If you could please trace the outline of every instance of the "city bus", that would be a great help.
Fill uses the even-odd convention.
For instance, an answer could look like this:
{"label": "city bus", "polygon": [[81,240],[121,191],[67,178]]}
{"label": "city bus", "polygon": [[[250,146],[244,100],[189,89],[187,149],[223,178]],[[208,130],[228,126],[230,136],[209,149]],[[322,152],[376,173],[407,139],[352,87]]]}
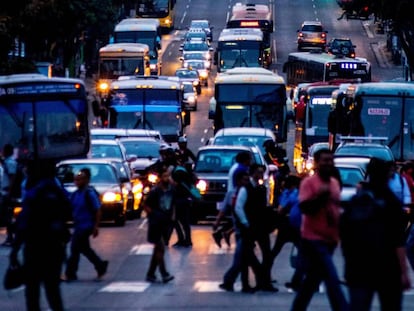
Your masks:
{"label": "city bus", "polygon": [[0,146],[11,143],[18,151],[18,159],[44,160],[57,161],[67,158],[86,157],[90,146],[87,97],[83,80],[53,77],[49,78],[40,74],[14,74],[16,75],[0,76]]}
{"label": "city bus", "polygon": [[128,75],[144,75],[144,70],[145,62],[149,60],[149,48],[147,44],[133,43],[112,43],[100,48],[99,52],[98,71],[97,92],[101,99],[106,100],[108,95],[109,87],[110,83],[119,78],[117,77]]}
{"label": "city bus", "polygon": [[161,27],[166,30],[170,31],[174,28],[175,8],[176,0],[139,0],[135,2],[137,3],[136,16],[139,18],[154,18],[158,19]]}
{"label": "city bus", "polygon": [[231,16],[227,22],[227,28],[257,28],[262,30],[263,34],[263,39],[265,56],[264,61],[267,68],[272,62],[272,49],[271,35],[273,32],[274,25],[270,8],[266,5],[262,4],[246,4],[236,3],[233,7]]}
{"label": "city bus", "polygon": [[166,142],[176,142],[179,136],[183,135],[185,126],[190,125],[190,112],[183,110],[183,88],[177,77],[155,76],[124,76],[111,83],[110,90],[110,98],[108,108],[109,113],[106,120],[102,123],[107,127],[112,128],[158,130]]}
{"label": "city bus", "polygon": [[339,84],[319,83],[317,82],[303,85],[299,92],[299,96],[304,96],[305,100],[305,105],[297,105],[295,128],[295,139],[293,155],[293,163],[296,170],[299,174],[307,170],[305,166],[309,147],[315,143],[324,142],[328,143],[329,136],[328,127],[328,117],[331,109],[332,93],[340,87]]}
{"label": "city bus", "polygon": [[271,129],[274,133],[278,142],[286,142],[287,136],[287,125],[286,88],[285,83],[283,78],[275,73],[266,69],[258,67],[240,67],[227,70],[225,73],[218,74],[215,83],[215,96],[210,100],[209,113],[209,119],[213,119],[214,129],[214,133],[222,128],[233,127],[258,127]]}
{"label": "city bus", "polygon": [[287,84],[293,86],[303,83],[311,82],[328,81],[336,79],[359,79],[363,82],[371,82],[371,65],[365,58],[351,58],[343,57],[326,53],[322,53],[318,51],[313,51],[309,52],[298,52],[290,53],[287,61],[282,68],[286,75]]}
{"label": "city bus", "polygon": [[387,137],[386,143],[393,153],[396,160],[403,161],[414,159],[414,84],[407,82],[370,82],[372,83],[350,84],[344,92],[338,94],[336,100],[332,102],[332,111],[329,118],[328,128],[330,135],[330,147],[334,149],[339,142],[341,136]]}
{"label": "city bus", "polygon": [[264,55],[263,32],[259,29],[251,28],[253,29],[235,28],[233,29],[223,29],[218,40],[218,46],[214,55],[214,62],[217,67],[217,72],[224,72],[228,69],[239,67],[265,67]]}
{"label": "city bus", "polygon": [[161,48],[161,29],[158,19],[152,19],[128,18],[123,20],[114,27],[114,43],[138,43],[147,45],[149,48],[149,57],[151,74],[155,75],[159,75],[161,71],[161,61],[159,55],[159,51]]}

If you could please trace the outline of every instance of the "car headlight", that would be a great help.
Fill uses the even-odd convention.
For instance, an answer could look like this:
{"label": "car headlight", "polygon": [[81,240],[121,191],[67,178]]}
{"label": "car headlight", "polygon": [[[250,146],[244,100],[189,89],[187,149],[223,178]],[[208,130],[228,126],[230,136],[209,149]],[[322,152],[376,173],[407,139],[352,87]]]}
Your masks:
{"label": "car headlight", "polygon": [[207,190],[207,182],[203,180],[199,180],[196,185],[196,187],[202,194],[206,192]]}
{"label": "car headlight", "polygon": [[193,86],[198,86],[199,85],[199,81],[198,80],[194,80],[193,82]]}
{"label": "car headlight", "polygon": [[102,202],[105,203],[113,203],[122,202],[122,194],[117,192],[107,191],[109,192],[105,192],[102,197]]}
{"label": "car headlight", "polygon": [[195,103],[195,96],[189,96],[187,99],[188,102],[191,103]]}
{"label": "car headlight", "polygon": [[204,65],[206,68],[210,67],[210,61],[206,61],[205,60]]}
{"label": "car headlight", "polygon": [[200,77],[206,79],[208,77],[208,73],[206,71],[202,71],[201,73],[200,71]]}
{"label": "car headlight", "polygon": [[184,68],[187,68],[188,66],[188,62],[184,62],[183,65]]}

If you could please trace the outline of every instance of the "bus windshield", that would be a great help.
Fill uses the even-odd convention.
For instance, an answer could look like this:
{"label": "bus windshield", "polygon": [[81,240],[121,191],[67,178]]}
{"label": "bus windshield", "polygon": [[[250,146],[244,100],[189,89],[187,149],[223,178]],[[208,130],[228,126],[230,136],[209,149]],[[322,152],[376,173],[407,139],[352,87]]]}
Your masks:
{"label": "bus windshield", "polygon": [[120,90],[113,94],[112,101],[112,105],[161,105],[180,106],[179,94],[178,90],[174,89],[146,89],[141,91],[135,90],[130,90],[126,89],[124,90]]}
{"label": "bus windshield", "polygon": [[2,145],[8,143],[19,147],[20,157],[32,157],[34,152],[40,158],[47,158],[60,159],[85,153],[85,147],[88,143],[85,131],[87,131],[87,107],[86,98],[68,99],[67,100],[59,99],[36,100],[33,95],[30,99],[24,99],[0,105],[0,141]]}
{"label": "bus windshield", "polygon": [[150,54],[157,50],[156,44],[157,32],[155,31],[119,31],[115,32],[115,42],[118,43],[139,43],[148,45],[150,52]]}
{"label": "bus windshield", "polygon": [[137,58],[100,58],[99,68],[100,78],[103,79],[117,79],[119,76],[128,75],[144,74],[144,61],[142,57]]}
{"label": "bus windshield", "polygon": [[219,49],[219,64],[222,69],[228,69],[238,67],[260,67],[261,47],[260,42],[244,42],[244,44],[240,44],[229,42],[225,42],[227,43],[221,45]]}
{"label": "bus windshield", "polygon": [[[379,136],[388,137],[388,145],[393,152],[396,159],[410,159],[414,158],[414,98],[406,98],[404,108],[404,118],[402,118],[403,112],[403,102],[402,98],[392,97],[374,97],[362,96],[363,105],[359,119],[361,127],[358,129],[354,128],[355,133],[352,135],[375,136]],[[404,146],[403,155],[401,152],[402,142]],[[403,141],[400,134],[401,132],[403,136]]]}
{"label": "bus windshield", "polygon": [[218,102],[223,103],[253,103],[257,104],[264,103],[274,104],[279,105],[277,104],[283,105],[286,97],[285,88],[284,84],[221,84],[217,86],[217,91],[216,98]]}
{"label": "bus windshield", "polygon": [[311,129],[315,132],[314,135],[320,136],[324,135],[328,136],[328,132],[327,121],[331,107],[331,97],[311,97],[306,114],[307,112],[306,119],[306,128]]}
{"label": "bus windshield", "polygon": [[169,4],[171,0],[140,0],[142,1],[138,1],[138,4],[137,15],[143,17],[141,16],[150,17],[164,17],[168,15],[169,11]]}

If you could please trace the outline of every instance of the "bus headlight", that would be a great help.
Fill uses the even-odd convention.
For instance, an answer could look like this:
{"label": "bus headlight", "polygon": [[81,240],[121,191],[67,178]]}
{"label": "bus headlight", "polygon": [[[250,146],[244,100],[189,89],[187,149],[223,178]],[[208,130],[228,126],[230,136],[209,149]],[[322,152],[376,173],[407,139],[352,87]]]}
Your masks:
{"label": "bus headlight", "polygon": [[202,194],[206,192],[207,190],[207,182],[203,180],[199,180],[196,185],[196,187],[200,192]]}

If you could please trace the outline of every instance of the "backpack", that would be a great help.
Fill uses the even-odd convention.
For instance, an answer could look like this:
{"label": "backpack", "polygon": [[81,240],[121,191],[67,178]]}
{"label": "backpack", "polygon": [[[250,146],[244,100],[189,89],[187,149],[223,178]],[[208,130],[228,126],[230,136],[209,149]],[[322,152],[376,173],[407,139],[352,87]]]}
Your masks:
{"label": "backpack", "polygon": [[340,223],[340,232],[344,256],[348,253],[360,253],[359,256],[381,254],[383,249],[384,242],[387,238],[384,225],[385,219],[385,201],[380,198],[376,198],[373,192],[367,188],[362,188],[352,197],[349,203],[344,207],[344,211],[341,216]]}

